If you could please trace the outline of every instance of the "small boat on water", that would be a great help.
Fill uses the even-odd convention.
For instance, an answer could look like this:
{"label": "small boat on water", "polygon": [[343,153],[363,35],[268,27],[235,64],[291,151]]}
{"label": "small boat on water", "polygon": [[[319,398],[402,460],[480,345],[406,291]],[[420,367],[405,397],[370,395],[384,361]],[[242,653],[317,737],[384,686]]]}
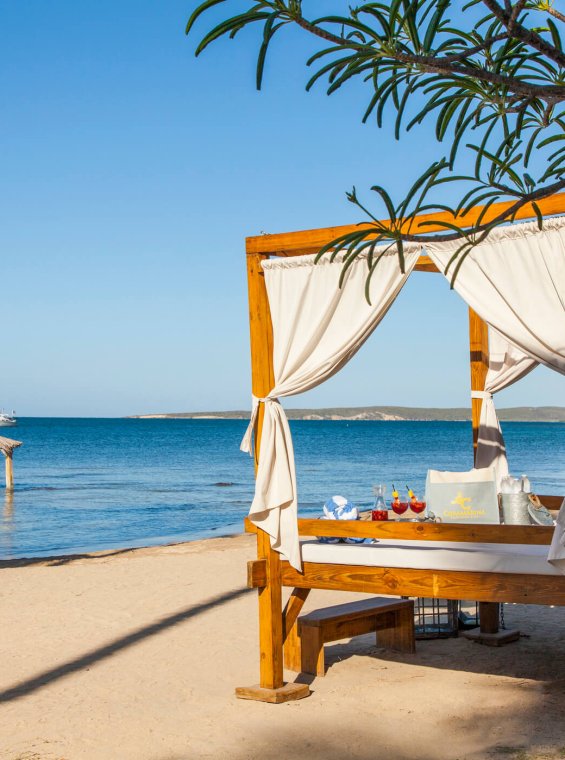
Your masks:
{"label": "small boat on water", "polygon": [[11,416],[5,413],[3,409],[0,409],[0,426],[16,426],[17,422],[15,415],[15,411],[13,409]]}

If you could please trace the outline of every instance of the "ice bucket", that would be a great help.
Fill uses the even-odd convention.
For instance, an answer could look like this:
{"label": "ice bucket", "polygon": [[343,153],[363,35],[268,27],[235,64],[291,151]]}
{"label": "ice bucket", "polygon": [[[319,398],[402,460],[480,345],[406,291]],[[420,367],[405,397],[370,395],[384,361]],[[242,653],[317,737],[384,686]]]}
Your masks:
{"label": "ice bucket", "polygon": [[525,524],[528,525],[531,523],[528,511],[529,495],[523,492],[517,493],[503,493],[501,497],[502,517],[504,524],[515,525]]}

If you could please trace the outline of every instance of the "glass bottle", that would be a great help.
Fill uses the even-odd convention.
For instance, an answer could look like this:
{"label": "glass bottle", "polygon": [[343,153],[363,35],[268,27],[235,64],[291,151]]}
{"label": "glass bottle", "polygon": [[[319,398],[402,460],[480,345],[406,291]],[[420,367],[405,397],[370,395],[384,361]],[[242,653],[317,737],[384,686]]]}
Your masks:
{"label": "glass bottle", "polygon": [[372,520],[377,520],[381,521],[388,520],[388,510],[385,499],[386,487],[381,484],[373,486],[373,490],[375,497],[375,501],[372,513]]}

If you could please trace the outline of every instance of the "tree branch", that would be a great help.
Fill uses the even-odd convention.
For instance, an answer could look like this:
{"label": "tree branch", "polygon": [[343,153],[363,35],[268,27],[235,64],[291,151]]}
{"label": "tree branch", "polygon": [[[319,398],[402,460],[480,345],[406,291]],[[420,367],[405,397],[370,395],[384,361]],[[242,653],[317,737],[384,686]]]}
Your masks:
{"label": "tree branch", "polygon": [[565,55],[535,32],[525,27],[517,21],[513,12],[509,12],[503,8],[494,0],[481,0],[493,14],[509,31],[509,35],[521,40],[537,50],[561,66],[565,66]]}
{"label": "tree branch", "polygon": [[547,13],[562,22],[565,22],[565,15],[564,15],[555,9],[550,5],[548,5],[548,7],[544,9]]}
{"label": "tree branch", "polygon": [[402,62],[414,64],[433,72],[442,74],[463,75],[506,88],[511,91],[528,98],[539,98],[547,101],[558,102],[565,99],[565,87],[557,85],[536,85],[489,71],[483,68],[475,68],[470,65],[446,63],[440,58],[429,56],[422,56],[405,53],[393,53],[386,56]]}
{"label": "tree branch", "polygon": [[451,63],[461,62],[473,55],[485,49],[498,42],[508,39],[508,33],[501,33],[486,39],[481,43],[473,47],[464,49],[461,53],[444,56],[439,60]]}
{"label": "tree branch", "polygon": [[[381,57],[418,66],[427,71],[446,75],[465,75],[487,83],[503,87],[524,97],[530,98],[538,98],[555,103],[565,99],[565,87],[558,85],[537,85],[501,75],[484,69],[458,63],[458,58],[463,54],[457,54],[454,60],[452,56],[441,57],[416,55],[417,54],[388,51]],[[369,47],[374,51],[373,46],[357,43],[327,31],[308,21],[300,14],[292,17],[295,22],[306,31],[338,46],[351,48],[355,50],[365,50]],[[491,38],[490,43],[508,38],[507,33]],[[486,41],[471,51],[478,52],[488,45]],[[465,57],[472,53],[468,52]],[[491,0],[482,0],[486,2]]]}

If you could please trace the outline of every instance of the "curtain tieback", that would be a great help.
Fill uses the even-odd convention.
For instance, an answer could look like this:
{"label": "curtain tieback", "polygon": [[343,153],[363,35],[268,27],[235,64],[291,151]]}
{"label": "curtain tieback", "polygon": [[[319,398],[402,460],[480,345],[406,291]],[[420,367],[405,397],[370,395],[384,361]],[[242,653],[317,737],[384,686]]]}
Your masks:
{"label": "curtain tieback", "polygon": [[493,398],[493,394],[491,392],[487,391],[472,390],[471,393],[471,398],[474,399],[478,399],[489,400]]}
{"label": "curtain tieback", "polygon": [[247,453],[251,456],[253,455],[253,448],[252,444],[253,436],[253,431],[257,417],[260,403],[275,402],[279,403],[276,397],[267,396],[262,398],[252,395],[252,408],[250,421],[240,445],[240,450]]}

